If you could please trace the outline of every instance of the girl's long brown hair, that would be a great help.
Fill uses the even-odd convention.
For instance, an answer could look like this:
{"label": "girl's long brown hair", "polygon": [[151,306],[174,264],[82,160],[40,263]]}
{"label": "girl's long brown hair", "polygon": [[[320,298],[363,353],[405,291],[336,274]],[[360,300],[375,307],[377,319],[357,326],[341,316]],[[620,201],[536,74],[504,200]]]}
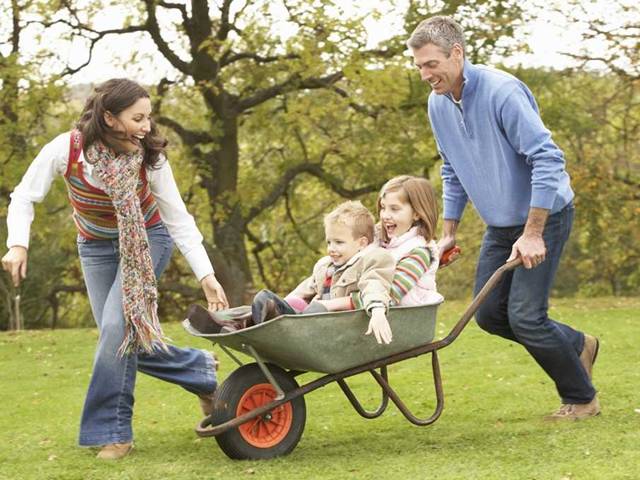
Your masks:
{"label": "girl's long brown hair", "polygon": [[[378,197],[377,204],[378,219],[380,216],[381,202],[387,192],[400,192],[403,200],[410,205],[419,218],[413,225],[418,227],[419,234],[423,236],[427,242],[435,239],[435,234],[438,218],[438,206],[434,190],[429,181],[420,177],[406,175],[402,175],[390,179],[382,188]],[[379,228],[381,239],[385,243],[390,240],[384,228]]]}
{"label": "girl's long brown hair", "polygon": [[[141,98],[150,98],[148,92],[141,86],[132,80],[121,78],[116,78],[108,80],[96,87],[94,91],[86,101],[83,110],[75,127],[82,132],[83,143],[85,148],[95,142],[100,141],[109,146],[113,145],[112,141],[115,137],[112,130],[107,124],[104,118],[106,112],[110,112],[114,117]],[[156,167],[160,159],[160,155],[165,153],[165,149],[168,143],[166,139],[159,133],[155,123],[152,118],[150,126],[150,131],[141,142],[144,150],[144,165],[151,168]]]}

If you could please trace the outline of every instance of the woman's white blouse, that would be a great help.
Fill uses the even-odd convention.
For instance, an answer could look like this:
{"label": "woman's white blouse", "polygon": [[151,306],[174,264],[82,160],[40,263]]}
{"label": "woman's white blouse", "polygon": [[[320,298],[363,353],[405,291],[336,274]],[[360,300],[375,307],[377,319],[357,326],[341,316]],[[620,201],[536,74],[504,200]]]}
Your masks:
{"label": "woman's white blouse", "polygon": [[[52,182],[56,175],[64,175],[67,169],[70,141],[70,131],[60,135],[42,148],[11,195],[11,201],[8,209],[7,222],[8,228],[7,247],[16,246],[29,247],[30,228],[34,217],[33,203],[42,201],[50,189]],[[151,191],[157,203],[160,216],[176,245],[183,255],[199,280],[213,272],[213,268],[203,244],[203,237],[196,224],[194,219],[188,212],[179,192],[168,160],[162,159],[159,168],[146,170]],[[92,176],[92,165],[86,161],[82,152],[77,162],[83,162],[83,172],[86,179],[92,186],[102,189],[102,182]]]}

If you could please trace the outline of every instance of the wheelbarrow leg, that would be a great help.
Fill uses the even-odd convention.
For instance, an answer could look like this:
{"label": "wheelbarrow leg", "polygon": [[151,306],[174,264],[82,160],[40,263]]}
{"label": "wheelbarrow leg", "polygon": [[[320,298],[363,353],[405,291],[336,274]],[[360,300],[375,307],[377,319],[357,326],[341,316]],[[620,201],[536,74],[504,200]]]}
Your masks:
{"label": "wheelbarrow leg", "polygon": [[438,358],[436,349],[431,352],[432,358],[432,367],[436,397],[436,407],[434,412],[430,417],[423,419],[416,417],[400,399],[396,392],[390,386],[386,378],[372,370],[371,373],[384,391],[405,417],[412,423],[419,426],[424,426],[432,424],[438,419],[442,412],[444,405],[444,396]]}
{"label": "wheelbarrow leg", "polygon": [[[379,417],[386,409],[388,405],[389,397],[386,391],[382,388],[382,399],[380,404],[375,411],[369,411],[364,408],[358,400],[344,379],[338,379],[337,382],[345,395],[359,415],[360,414],[363,418],[372,419]],[[386,382],[388,379],[387,366],[380,367],[380,375]],[[374,371],[371,370],[372,376]]]}

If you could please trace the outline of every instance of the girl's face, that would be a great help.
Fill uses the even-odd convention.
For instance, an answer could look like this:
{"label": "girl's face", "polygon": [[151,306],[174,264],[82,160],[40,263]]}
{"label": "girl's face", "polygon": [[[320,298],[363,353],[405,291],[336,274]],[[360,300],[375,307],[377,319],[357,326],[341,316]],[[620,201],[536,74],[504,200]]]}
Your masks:
{"label": "girl's face", "polygon": [[140,148],[142,139],[151,131],[151,102],[149,98],[139,98],[136,102],[115,116],[109,112],[105,113],[105,120],[108,126],[113,130],[116,135],[114,143],[125,151],[133,151]]}
{"label": "girl's face", "polygon": [[386,192],[380,202],[380,219],[382,226],[385,230],[389,238],[398,237],[407,232],[412,226],[415,221],[419,218],[409,203],[404,200],[404,191]]}

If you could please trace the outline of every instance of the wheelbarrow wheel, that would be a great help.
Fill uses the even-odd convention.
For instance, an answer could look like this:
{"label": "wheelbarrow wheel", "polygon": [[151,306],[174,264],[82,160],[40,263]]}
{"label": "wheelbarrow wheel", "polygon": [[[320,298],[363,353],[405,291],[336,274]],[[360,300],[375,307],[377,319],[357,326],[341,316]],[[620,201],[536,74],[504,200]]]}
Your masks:
{"label": "wheelbarrow wheel", "polygon": [[[270,411],[247,422],[237,428],[231,429],[216,436],[216,441],[225,454],[232,459],[266,459],[288,454],[296,447],[303,433],[306,420],[306,405],[302,395]],[[212,425],[218,425],[237,417],[274,400],[277,393],[256,363],[242,366],[233,372],[216,391],[214,398],[214,410],[212,414]],[[269,363],[268,367],[279,386],[286,392],[299,388],[295,379],[282,369]]]}

